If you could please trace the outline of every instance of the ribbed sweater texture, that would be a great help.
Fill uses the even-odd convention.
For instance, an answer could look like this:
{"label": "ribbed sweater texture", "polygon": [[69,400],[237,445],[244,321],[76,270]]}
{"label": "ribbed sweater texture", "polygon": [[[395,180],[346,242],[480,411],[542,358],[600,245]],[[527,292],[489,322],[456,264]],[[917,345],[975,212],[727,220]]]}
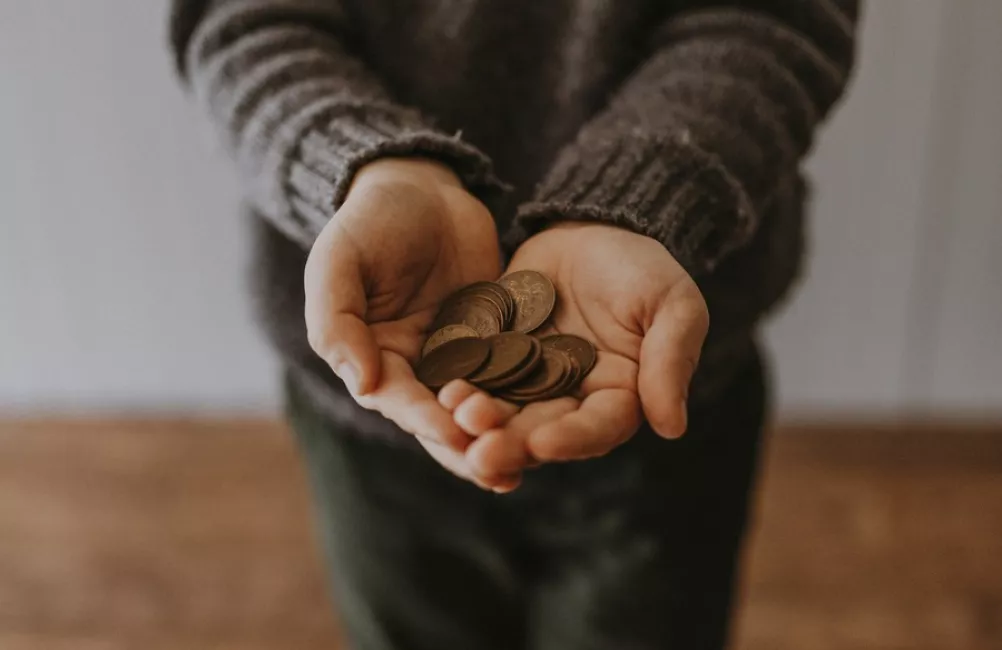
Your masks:
{"label": "ribbed sweater texture", "polygon": [[798,271],[803,247],[803,215],[807,192],[800,168],[818,127],[844,93],[854,60],[859,0],[174,0],[170,35],[179,70],[239,167],[248,205],[261,221],[255,271],[261,318],[290,365],[309,375],[318,397],[351,420],[356,419],[336,378],[309,353],[301,308],[303,263],[312,242],[343,201],[354,174],[367,162],[387,156],[425,156],[450,164],[468,188],[491,209],[508,252],[550,222],[569,219],[610,223],[657,239],[694,275],[708,301],[713,325],[693,391],[708,391],[726,370],[728,354],[788,290]]}

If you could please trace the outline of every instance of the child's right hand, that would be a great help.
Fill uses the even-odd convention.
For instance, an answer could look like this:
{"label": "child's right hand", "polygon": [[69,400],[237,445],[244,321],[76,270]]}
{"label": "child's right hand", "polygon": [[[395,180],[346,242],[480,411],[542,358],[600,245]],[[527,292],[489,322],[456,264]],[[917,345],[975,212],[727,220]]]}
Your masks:
{"label": "child's right hand", "polygon": [[500,256],[495,225],[487,208],[466,190],[453,172],[439,163],[421,159],[382,159],[366,165],[356,176],[344,203],[324,229],[313,246],[305,269],[306,321],[311,346],[343,380],[358,404],[381,413],[426,445],[441,445],[452,452],[462,452],[471,440],[430,390],[417,381],[411,366],[418,359],[425,334],[443,300],[454,291],[476,281],[496,279],[500,272]]}

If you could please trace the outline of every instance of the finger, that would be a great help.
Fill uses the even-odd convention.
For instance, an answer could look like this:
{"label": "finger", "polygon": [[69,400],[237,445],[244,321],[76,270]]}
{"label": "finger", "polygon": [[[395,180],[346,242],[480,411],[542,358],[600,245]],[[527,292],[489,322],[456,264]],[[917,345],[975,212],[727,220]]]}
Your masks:
{"label": "finger", "polygon": [[367,325],[361,318],[348,314],[332,314],[321,327],[323,332],[321,336],[323,342],[317,352],[342,380],[353,396],[365,395],[373,390],[380,380],[381,369],[380,362],[380,351]]}
{"label": "finger", "polygon": [[473,471],[464,455],[435,442],[419,439],[420,443],[432,458],[444,468],[459,478],[475,484],[482,489],[494,491],[501,494],[511,492],[521,484],[521,473],[514,473],[489,477],[480,477]]}
{"label": "finger", "polygon": [[463,401],[477,392],[477,388],[468,382],[461,380],[454,380],[445,385],[438,393],[438,402],[445,408],[451,412],[455,410]]}
{"label": "finger", "polygon": [[520,486],[522,479],[521,473],[520,474],[500,479],[494,483],[491,489],[496,493],[501,494],[506,494],[512,492]]}
{"label": "finger", "polygon": [[464,455],[440,444],[426,439],[417,439],[428,454],[445,469],[456,476],[464,480],[474,482],[473,474],[465,460]]}
{"label": "finger", "polygon": [[518,440],[526,449],[528,457],[526,467],[533,467],[537,461],[543,460],[535,457],[527,446],[528,437],[533,431],[578,409],[581,403],[578,399],[571,397],[562,397],[562,398],[533,403],[526,405],[501,428],[503,435]]}
{"label": "finger", "polygon": [[522,437],[497,429],[487,432],[472,442],[465,452],[466,459],[472,471],[482,480],[490,482],[503,477],[520,473],[526,468],[531,460]]}
{"label": "finger", "polygon": [[673,288],[654,317],[641,345],[638,387],[645,416],[657,433],[665,438],[677,438],[685,432],[687,426],[686,403],[689,384],[697,366],[701,350],[709,325],[709,317],[705,302],[695,284],[690,281]]}
{"label": "finger", "polygon": [[440,443],[455,451],[463,451],[471,440],[455,422],[451,413],[440,404],[433,393],[417,380],[409,364],[401,356],[386,351],[382,355],[382,378],[376,389],[364,395],[356,396],[356,401],[365,408],[377,411],[406,431],[416,436]]}
{"label": "finger", "polygon": [[467,449],[467,459],[473,469],[478,475],[488,478],[540,466],[539,460],[533,456],[527,446],[527,438],[532,431],[548,422],[556,420],[578,408],[579,402],[575,398],[566,397],[558,399],[529,404],[510,418],[501,428],[490,430],[474,440]]}
{"label": "finger", "polygon": [[529,453],[535,458],[542,461],[562,461],[589,458],[605,454],[631,437],[641,424],[641,410],[637,395],[631,390],[610,388],[598,391],[588,396],[577,409],[532,431],[528,436],[526,443]]}
{"label": "finger", "polygon": [[598,351],[596,364],[592,370],[582,381],[578,389],[577,394],[585,396],[606,388],[632,388],[636,391],[638,367],[636,362],[617,354],[608,353],[603,351]]}
{"label": "finger", "polygon": [[332,220],[323,231],[311,251],[304,270],[305,317],[309,341],[314,351],[323,358],[345,383],[353,395],[363,395],[374,389],[380,380],[380,356],[378,347],[372,333],[364,320],[367,303],[358,253],[351,241],[340,230],[336,221]]}
{"label": "finger", "polygon": [[494,398],[481,391],[475,391],[472,395],[468,396],[453,412],[454,421],[469,435],[478,436],[489,430],[502,426],[518,412],[518,407],[510,402]]}
{"label": "finger", "polygon": [[441,389],[438,396],[439,403],[448,410],[453,412],[454,419],[467,434],[477,436],[490,429],[501,426],[518,411],[518,407],[511,403],[491,397],[468,382],[461,380],[454,380]]}

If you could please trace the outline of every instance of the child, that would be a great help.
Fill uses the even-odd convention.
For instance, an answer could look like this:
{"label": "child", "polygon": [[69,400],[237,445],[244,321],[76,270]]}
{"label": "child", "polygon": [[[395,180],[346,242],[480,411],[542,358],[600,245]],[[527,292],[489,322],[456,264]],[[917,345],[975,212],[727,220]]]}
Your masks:
{"label": "child", "polygon": [[[309,468],[333,584],[347,634],[355,650],[569,648],[724,648],[735,570],[766,405],[763,370],[754,335],[759,318],[787,291],[799,265],[805,192],[799,168],[818,126],[842,94],[853,62],[857,0],[425,0],[175,0],[171,35],[180,70],[217,125],[242,173],[258,236],[255,266],[261,318],[286,364],[289,414]],[[435,394],[417,382],[411,368],[441,300],[464,285],[522,268],[550,276],[562,300],[549,327],[595,341],[600,359],[576,395],[516,408],[457,380]]]}

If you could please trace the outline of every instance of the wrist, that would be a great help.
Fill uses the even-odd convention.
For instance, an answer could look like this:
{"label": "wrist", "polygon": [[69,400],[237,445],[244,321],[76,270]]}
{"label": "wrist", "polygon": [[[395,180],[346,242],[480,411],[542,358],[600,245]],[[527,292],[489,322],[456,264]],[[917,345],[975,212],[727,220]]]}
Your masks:
{"label": "wrist", "polygon": [[356,172],[349,189],[349,194],[355,190],[375,185],[398,184],[414,185],[427,190],[433,190],[445,188],[463,188],[462,182],[454,171],[443,163],[432,159],[415,157],[400,158],[396,157],[383,157],[367,163]]}
{"label": "wrist", "polygon": [[610,248],[620,250],[631,249],[647,251],[651,259],[661,256],[674,260],[674,256],[657,239],[623,226],[602,222],[578,220],[559,220],[549,222],[544,226],[521,242],[513,252],[517,256],[520,250],[527,247],[567,251],[571,255],[595,256]]}
{"label": "wrist", "polygon": [[529,236],[529,239],[544,236],[551,233],[555,236],[559,233],[563,233],[569,236],[573,234],[581,233],[598,234],[616,232],[634,232],[614,224],[591,221],[573,220],[555,220],[548,223]]}

